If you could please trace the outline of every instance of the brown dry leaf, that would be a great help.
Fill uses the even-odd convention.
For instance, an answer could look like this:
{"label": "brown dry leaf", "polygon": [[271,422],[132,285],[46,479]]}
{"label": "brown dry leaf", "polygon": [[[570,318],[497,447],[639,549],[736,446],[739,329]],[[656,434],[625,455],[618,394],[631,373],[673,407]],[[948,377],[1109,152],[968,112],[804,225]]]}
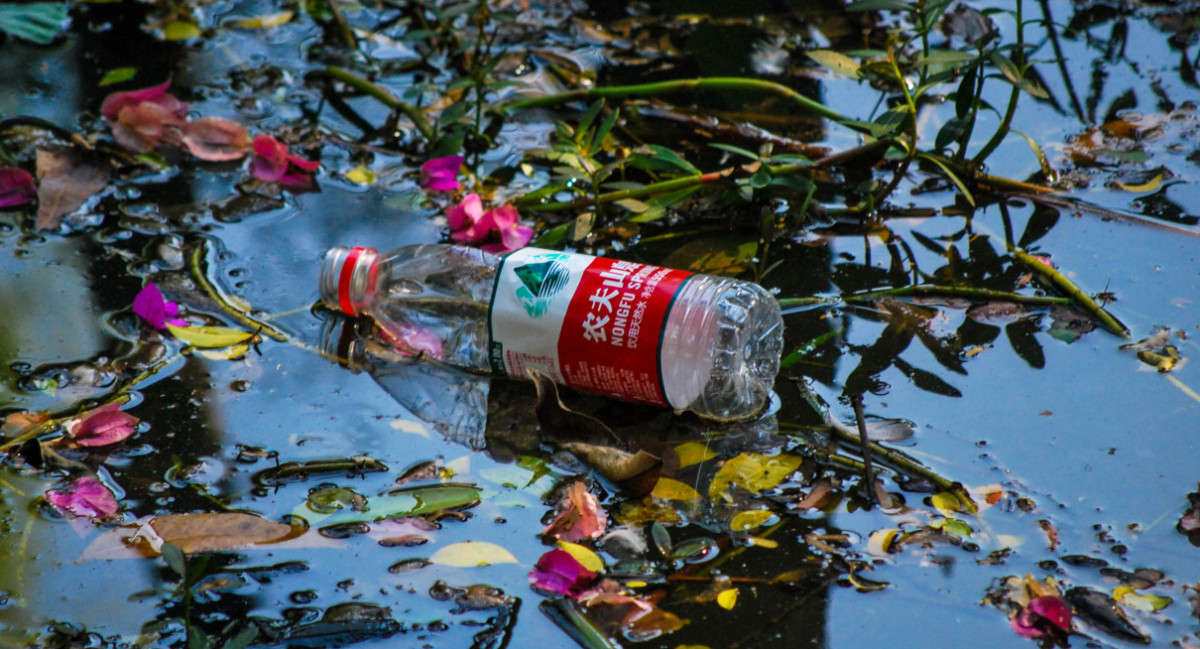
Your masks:
{"label": "brown dry leaf", "polygon": [[39,230],[56,230],[65,216],[82,206],[87,200],[107,186],[111,175],[109,170],[89,162],[76,150],[64,147],[57,147],[50,149],[38,149],[36,153],[36,167],[38,182],[37,194],[39,203],[35,226]]}
{"label": "brown dry leaf", "polygon": [[[661,467],[661,459],[643,450],[633,453],[615,447],[589,444],[578,442],[565,442],[557,445],[571,452],[604,477],[617,482],[629,481],[647,472]],[[657,482],[657,473],[653,476]]]}
{"label": "brown dry leaf", "polygon": [[1049,543],[1049,551],[1055,551],[1060,543],[1060,537],[1058,532],[1054,525],[1048,520],[1042,519],[1037,522],[1046,535]]}
{"label": "brown dry leaf", "polygon": [[295,527],[249,514],[234,512],[219,513],[192,513],[157,516],[146,523],[132,538],[150,546],[154,551],[160,551],[162,543],[170,543],[180,548],[184,553],[221,552],[238,550],[252,545],[281,542],[297,537],[306,530],[301,527]]}

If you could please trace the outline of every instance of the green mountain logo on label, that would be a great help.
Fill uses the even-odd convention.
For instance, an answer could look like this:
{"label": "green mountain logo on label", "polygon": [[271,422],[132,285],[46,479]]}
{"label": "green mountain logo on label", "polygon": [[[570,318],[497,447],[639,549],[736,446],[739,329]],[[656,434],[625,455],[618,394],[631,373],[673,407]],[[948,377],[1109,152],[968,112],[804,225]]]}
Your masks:
{"label": "green mountain logo on label", "polygon": [[565,263],[566,255],[558,254],[548,254],[534,256],[529,262],[515,268],[513,272],[522,284],[515,293],[525,310],[531,318],[538,318],[544,314],[553,296],[562,290],[568,282],[570,274]]}

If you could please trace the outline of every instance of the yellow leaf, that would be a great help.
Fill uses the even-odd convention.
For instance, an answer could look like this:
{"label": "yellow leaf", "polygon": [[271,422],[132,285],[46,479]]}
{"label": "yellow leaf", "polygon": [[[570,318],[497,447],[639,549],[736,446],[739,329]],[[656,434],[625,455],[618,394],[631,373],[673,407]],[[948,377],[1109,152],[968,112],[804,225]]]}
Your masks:
{"label": "yellow leaf", "polygon": [[652,497],[668,500],[678,500],[683,501],[694,500],[700,498],[700,494],[688,484],[669,478],[660,476],[651,493]]}
{"label": "yellow leaf", "polygon": [[774,549],[778,547],[779,543],[775,540],[763,537],[758,537],[751,536],[748,539],[751,544],[755,546],[767,549]]}
{"label": "yellow leaf", "polygon": [[595,552],[584,546],[577,544],[560,540],[557,544],[558,548],[564,550],[574,558],[585,568],[593,572],[600,573],[604,571],[605,565],[603,561]]}
{"label": "yellow leaf", "polygon": [[717,453],[711,450],[708,444],[700,442],[687,442],[677,445],[674,449],[679,461],[679,468],[683,468],[703,462],[712,458],[717,457]]}
{"label": "yellow leaf", "polygon": [[215,348],[226,347],[247,341],[254,334],[241,330],[215,326],[200,326],[178,327],[167,324],[167,328],[174,337],[192,346],[202,348]]}
{"label": "yellow leaf", "polygon": [[720,592],[716,598],[718,605],[727,610],[732,610],[736,603],[738,595],[738,588],[730,588]]}
{"label": "yellow leaf", "polygon": [[1119,181],[1115,183],[1120,189],[1131,192],[1148,192],[1156,190],[1161,184],[1163,180],[1163,173],[1158,173],[1145,183],[1135,184],[1127,184]]}
{"label": "yellow leaf", "polygon": [[1113,597],[1120,603],[1134,609],[1145,612],[1154,612],[1166,607],[1172,602],[1171,598],[1137,592],[1132,586],[1125,585],[1113,589]]}
{"label": "yellow leaf", "polygon": [[431,563],[455,567],[470,567],[483,566],[500,563],[517,563],[516,558],[507,550],[501,546],[489,542],[467,541],[453,544],[442,548],[428,559]]}
{"label": "yellow leaf", "polygon": [[777,485],[798,469],[802,461],[800,456],[783,453],[775,455],[767,455],[744,453],[727,460],[714,476],[710,484],[709,495],[714,499],[721,497],[729,499],[728,490],[734,486],[739,486],[752,493],[757,493]]}
{"label": "yellow leaf", "polygon": [[249,29],[268,28],[274,27],[285,24],[291,20],[294,15],[294,11],[284,11],[282,12],[274,13],[240,19],[232,21],[232,24],[236,26]]}
{"label": "yellow leaf", "polygon": [[773,513],[767,510],[756,510],[754,511],[744,511],[740,512],[734,516],[730,524],[731,529],[736,532],[747,531],[763,524],[767,521],[774,517]]}
{"label": "yellow leaf", "polygon": [[875,556],[885,556],[889,555],[895,540],[900,534],[899,529],[889,528],[874,531],[868,539],[867,552]]}
{"label": "yellow leaf", "polygon": [[239,358],[247,353],[250,348],[248,344],[241,343],[222,349],[199,349],[198,353],[206,358],[213,360],[227,360]]}
{"label": "yellow leaf", "polygon": [[346,178],[351,181],[359,185],[370,185],[375,183],[377,179],[377,174],[365,166],[361,165],[346,173]]}
{"label": "yellow leaf", "polygon": [[950,517],[954,514],[962,511],[962,505],[960,500],[955,494],[948,492],[938,492],[931,496],[932,506],[945,516]]}
{"label": "yellow leaf", "polygon": [[165,25],[162,30],[164,40],[171,41],[175,41],[188,40],[199,37],[203,34],[197,25],[184,21],[174,21]]}

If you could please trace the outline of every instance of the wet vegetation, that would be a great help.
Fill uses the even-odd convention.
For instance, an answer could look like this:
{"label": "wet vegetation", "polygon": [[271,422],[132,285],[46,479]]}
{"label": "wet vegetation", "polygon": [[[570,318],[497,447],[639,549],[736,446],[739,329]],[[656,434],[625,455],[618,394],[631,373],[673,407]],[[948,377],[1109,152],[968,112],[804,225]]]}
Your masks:
{"label": "wet vegetation", "polygon": [[[1127,646],[1200,646],[1198,476],[1189,466],[1198,396],[1187,362],[1200,316],[1196,295],[1197,80],[1196,10],[1188,3],[904,0],[397,1],[125,0],[0,4],[0,231],[3,463],[0,467],[0,639],[6,646],[231,648],[252,646],[589,647]],[[723,424],[529,382],[463,376],[380,342],[369,320],[351,321],[317,304],[317,269],[328,246],[453,242],[502,252],[529,244],[750,279],[772,290],[785,310],[786,346],[771,408],[755,419]]]}

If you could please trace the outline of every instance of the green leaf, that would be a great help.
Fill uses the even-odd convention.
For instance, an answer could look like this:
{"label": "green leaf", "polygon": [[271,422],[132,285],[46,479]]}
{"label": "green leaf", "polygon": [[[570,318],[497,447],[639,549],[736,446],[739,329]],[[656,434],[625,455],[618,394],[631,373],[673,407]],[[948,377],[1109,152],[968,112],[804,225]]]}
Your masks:
{"label": "green leaf", "polygon": [[663,146],[651,144],[637,149],[630,157],[633,164],[639,168],[648,169],[657,169],[676,168],[697,176],[703,172],[674,151]]}
{"label": "green leaf", "polygon": [[858,0],[846,6],[845,11],[910,11],[914,10],[913,4],[899,0]]}
{"label": "green leaf", "polygon": [[963,135],[970,124],[970,119],[966,116],[952,118],[946,122],[939,131],[935,139],[934,148],[939,151],[943,150],[952,143],[957,142]]}
{"label": "green leaf", "polygon": [[975,199],[963,181],[946,165],[936,157],[920,154],[919,157],[927,160],[938,166],[956,186],[963,196],[972,207],[976,206]]}
{"label": "green leaf", "polygon": [[194,39],[202,36],[202,32],[198,26],[192,23],[184,21],[174,21],[165,25],[162,30],[164,40],[169,41],[182,41]]}
{"label": "green leaf", "polygon": [[806,53],[809,57],[825,68],[837,74],[850,78],[859,78],[860,64],[854,59],[837,51],[829,50],[813,50]]}
{"label": "green leaf", "polygon": [[251,338],[254,334],[242,330],[216,326],[199,326],[179,327],[172,325],[166,325],[172,335],[183,342],[198,348],[218,348],[232,346],[246,341]]}
{"label": "green leaf", "polygon": [[183,552],[177,545],[168,542],[162,544],[161,553],[169,568],[182,578],[186,575],[186,560]]}
{"label": "green leaf", "polygon": [[408,516],[415,516],[449,509],[473,506],[480,501],[480,490],[473,485],[447,483],[409,488],[370,498],[364,510],[342,509],[326,517],[314,516],[305,503],[295,510],[293,514],[305,519],[315,518],[309,524],[324,526],[349,523],[368,523],[380,520]]}
{"label": "green leaf", "polygon": [[109,85],[125,82],[130,80],[136,76],[137,71],[137,67],[118,67],[110,70],[103,76],[98,85],[102,87]]}
{"label": "green leaf", "polygon": [[742,148],[731,145],[719,143],[710,143],[709,146],[736,154],[753,160],[757,160],[761,157],[757,154]]}

